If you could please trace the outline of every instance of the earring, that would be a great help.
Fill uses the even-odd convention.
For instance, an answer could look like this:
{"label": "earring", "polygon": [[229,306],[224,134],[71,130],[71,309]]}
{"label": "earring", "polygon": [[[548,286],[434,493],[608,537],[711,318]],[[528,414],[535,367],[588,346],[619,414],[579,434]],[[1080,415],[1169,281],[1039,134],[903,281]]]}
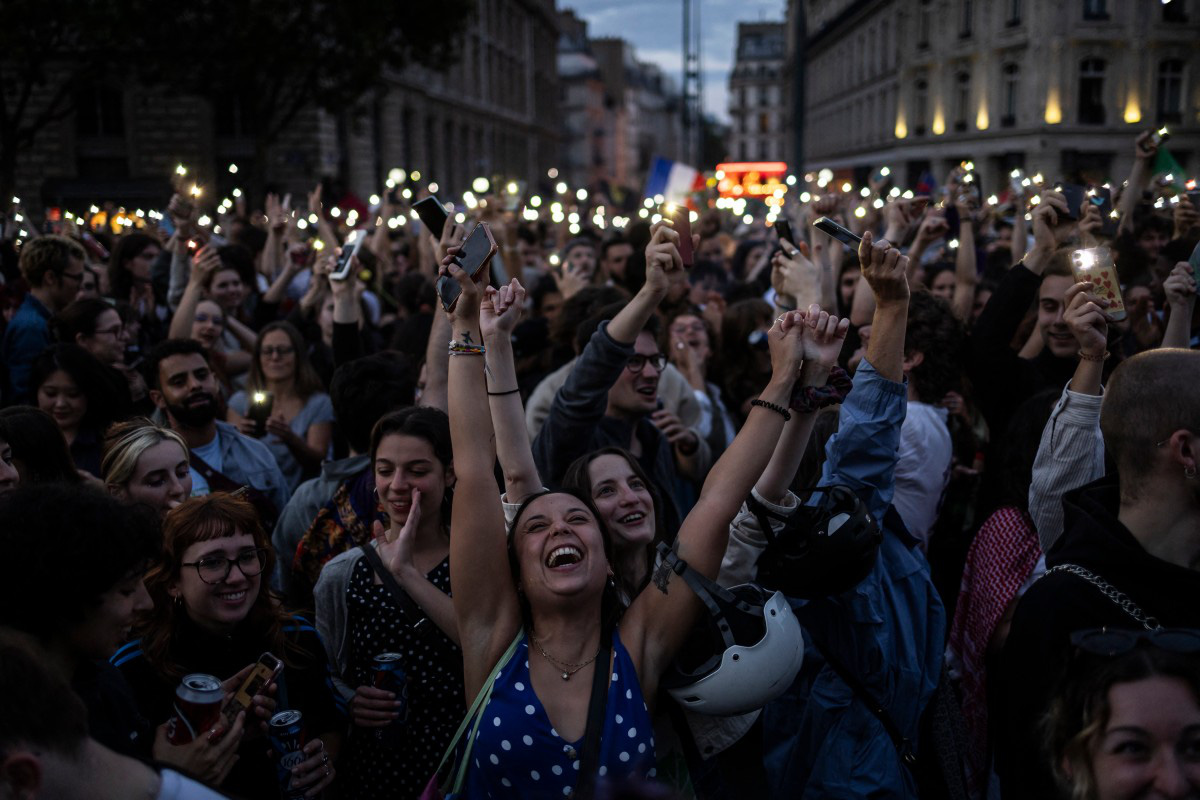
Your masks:
{"label": "earring", "polygon": [[1197,478],[1197,470],[1195,466],[1191,466],[1189,467],[1185,467],[1184,474],[1185,474],[1185,478],[1190,480]]}

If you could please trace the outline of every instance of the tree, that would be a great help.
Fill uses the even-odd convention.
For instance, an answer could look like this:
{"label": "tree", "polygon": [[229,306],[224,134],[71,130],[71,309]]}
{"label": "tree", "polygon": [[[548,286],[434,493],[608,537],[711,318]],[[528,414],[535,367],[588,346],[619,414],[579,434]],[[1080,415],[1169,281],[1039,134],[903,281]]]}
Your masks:
{"label": "tree", "polygon": [[74,91],[82,82],[94,80],[118,66],[123,54],[112,51],[110,43],[120,26],[124,34],[138,36],[139,19],[119,20],[108,5],[90,0],[60,0],[50,3],[39,0],[3,0],[0,4],[0,196],[6,199],[12,194],[18,157],[50,126],[71,114],[74,106]]}
{"label": "tree", "polygon": [[156,65],[142,72],[143,80],[189,94],[236,103],[242,113],[243,130],[254,139],[255,155],[251,185],[261,188],[265,178],[266,152],[305,107],[316,106],[336,114],[349,111],[362,99],[384,86],[390,72],[415,62],[436,66],[454,58],[457,39],[476,0],[442,0],[438,4],[369,0],[257,0],[247,3],[230,3],[226,0],[192,0],[179,6],[162,35],[145,42],[147,51],[157,49]]}
{"label": "tree", "polygon": [[[114,5],[91,0],[2,0],[0,14],[0,197],[11,190],[17,157],[49,125],[73,113],[72,87],[81,79],[116,70],[137,76],[143,84],[208,99],[236,103],[243,113],[243,130],[253,137],[256,150],[254,184],[263,185],[267,151],[306,106],[317,106],[337,114],[352,109],[361,99],[384,86],[389,73],[415,61],[436,67],[454,57],[458,37],[476,0],[441,0],[437,4],[371,0],[257,0],[239,4],[221,0],[192,0],[183,4],[130,0]],[[39,89],[48,90],[50,102],[36,109],[31,101]]]}

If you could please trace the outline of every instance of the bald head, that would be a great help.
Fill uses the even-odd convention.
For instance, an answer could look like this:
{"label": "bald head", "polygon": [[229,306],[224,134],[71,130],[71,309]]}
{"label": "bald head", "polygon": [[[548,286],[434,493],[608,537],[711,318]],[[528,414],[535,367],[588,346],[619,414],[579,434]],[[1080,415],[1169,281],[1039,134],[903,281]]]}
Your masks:
{"label": "bald head", "polygon": [[1160,444],[1182,429],[1200,435],[1200,352],[1181,349],[1168,348],[1144,352],[1125,361],[1113,372],[1103,400],[1100,423],[1106,449],[1116,462],[1120,476],[1122,499],[1133,500],[1154,472]]}

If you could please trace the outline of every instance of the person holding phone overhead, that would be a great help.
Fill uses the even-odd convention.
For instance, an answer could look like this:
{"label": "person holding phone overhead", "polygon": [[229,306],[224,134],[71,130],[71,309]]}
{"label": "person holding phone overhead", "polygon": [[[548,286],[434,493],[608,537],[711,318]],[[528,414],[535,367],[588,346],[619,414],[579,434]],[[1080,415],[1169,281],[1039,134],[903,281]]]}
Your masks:
{"label": "person holding phone overhead", "polygon": [[[465,698],[483,697],[466,767],[464,796],[547,798],[587,794],[592,782],[654,777],[654,741],[646,700],[656,697],[659,681],[701,609],[690,589],[668,572],[638,594],[622,617],[612,575],[609,532],[589,499],[565,492],[538,492],[523,500],[504,538],[505,519],[494,478],[495,448],[483,366],[485,348],[449,359],[450,414],[458,495],[450,540],[455,619],[463,646]],[[696,507],[680,529],[677,555],[695,571],[715,579],[727,543],[730,522],[766,464],[785,423],[785,409],[800,368],[802,323],[790,313],[776,322],[769,335],[774,373],[743,429],[710,474]],[[460,284],[462,295],[451,313],[454,341],[480,341],[479,312],[483,291],[448,257],[441,269]],[[674,231],[660,223],[647,249],[648,275],[682,269]],[[612,320],[618,336],[642,326],[630,323],[631,310]],[[495,568],[507,561],[512,571]]]}
{"label": "person holding phone overhead", "polygon": [[132,688],[138,712],[156,727],[172,716],[176,690],[184,675],[201,672],[225,680],[227,696],[240,686],[265,651],[285,662],[272,693],[259,694],[245,712],[237,760],[220,787],[233,794],[249,797],[277,797],[279,785],[265,736],[266,722],[274,711],[300,710],[308,740],[304,748],[305,758],[293,769],[293,786],[312,798],[334,781],[333,761],[339,750],[345,721],[344,706],[332,686],[330,668],[317,633],[308,620],[285,611],[265,585],[273,567],[274,554],[253,506],[242,498],[221,492],[188,500],[168,513],[163,523],[163,552],[145,577],[153,608],[144,612],[134,630],[135,637],[110,658]]}

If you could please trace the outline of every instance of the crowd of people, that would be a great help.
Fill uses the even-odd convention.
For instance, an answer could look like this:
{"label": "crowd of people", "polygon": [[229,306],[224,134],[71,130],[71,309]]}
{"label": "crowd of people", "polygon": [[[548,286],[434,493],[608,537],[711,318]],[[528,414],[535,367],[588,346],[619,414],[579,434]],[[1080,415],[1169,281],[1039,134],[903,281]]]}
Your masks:
{"label": "crowd of people", "polygon": [[[473,195],[435,231],[395,193],[351,215],[311,194],[306,210],[275,194],[209,215],[182,185],[161,214],[116,227],[79,217],[40,235],[9,225],[0,244],[4,323],[0,426],[0,784],[3,796],[34,798],[423,797],[1183,798],[1200,796],[1200,314],[1200,215],[1187,194],[1154,177],[1155,138],[1139,136],[1130,179],[1101,193],[1026,181],[985,200],[969,163],[924,194],[877,174],[863,189],[824,180],[765,218],[731,213],[704,194],[612,224],[599,197],[566,210]],[[463,241],[483,224],[498,246],[478,272]],[[214,693],[222,713],[198,723],[190,700],[199,685]],[[823,216],[850,231],[846,243],[811,224]],[[352,257],[346,240],[357,228],[367,240]]]}

